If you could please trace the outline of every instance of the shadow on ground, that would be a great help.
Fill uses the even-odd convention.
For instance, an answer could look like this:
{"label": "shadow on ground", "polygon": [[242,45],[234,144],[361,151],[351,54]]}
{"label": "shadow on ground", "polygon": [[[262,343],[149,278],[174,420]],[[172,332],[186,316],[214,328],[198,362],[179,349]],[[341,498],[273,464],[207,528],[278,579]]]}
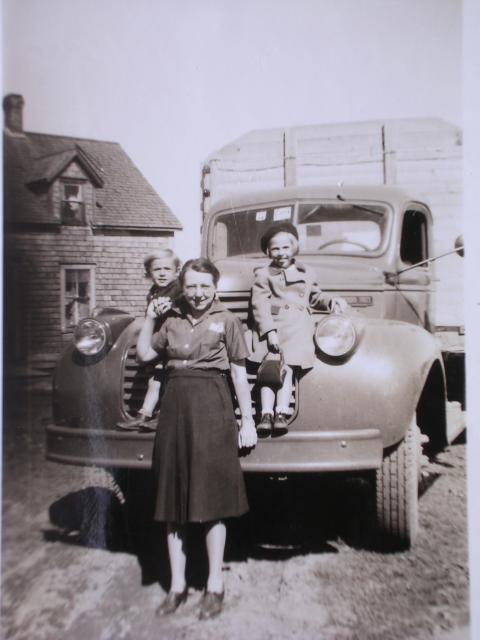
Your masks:
{"label": "shadow on ground", "polygon": [[[270,478],[247,475],[247,488],[251,511],[245,516],[228,522],[228,532],[225,562],[244,562],[251,558],[276,561],[301,555],[337,552],[336,544],[339,539],[356,548],[368,548],[369,535],[367,513],[370,493],[369,484],[365,478],[299,476],[284,478]],[[131,471],[118,474],[117,480],[125,499],[123,505],[116,491],[109,488],[93,486],[68,494],[50,505],[49,515],[52,528],[44,531],[44,539],[48,542],[59,542],[136,555],[142,571],[142,584],[147,585],[159,582],[165,590],[169,585],[169,572],[163,525],[151,522],[151,507],[153,499],[149,473]],[[204,586],[207,574],[207,565],[202,525],[194,525],[189,529],[188,550],[188,578],[190,586],[200,589]]]}

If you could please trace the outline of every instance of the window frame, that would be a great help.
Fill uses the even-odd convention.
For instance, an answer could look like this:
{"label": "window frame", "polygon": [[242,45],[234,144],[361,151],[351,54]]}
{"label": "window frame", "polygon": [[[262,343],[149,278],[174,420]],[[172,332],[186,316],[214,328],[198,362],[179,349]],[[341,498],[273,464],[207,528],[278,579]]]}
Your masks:
{"label": "window frame", "polygon": [[[71,333],[80,320],[90,315],[96,304],[95,270],[95,265],[91,264],[60,264],[60,308],[61,330],[64,333]],[[65,308],[67,303],[66,287],[67,279],[67,271],[81,271],[79,270],[89,271],[89,295],[88,312],[87,316],[81,316],[76,315],[76,319],[74,324],[68,326],[65,312]]]}
{"label": "window frame", "polygon": [[[86,215],[85,198],[84,187],[85,181],[72,178],[65,178],[60,179],[60,219],[62,224],[68,226],[86,226]],[[80,213],[79,215],[80,219],[76,219],[69,220],[64,217],[64,206],[69,202],[66,197],[65,188],[74,186],[79,188],[79,199],[71,201],[78,204]]]}
{"label": "window frame", "polygon": [[[400,231],[399,256],[402,263],[407,266],[411,266],[418,263],[426,261],[430,258],[431,249],[430,244],[430,237],[429,218],[428,214],[423,207],[417,206],[413,203],[409,203],[404,209]],[[413,224],[406,218],[411,217],[412,214],[421,215],[422,217],[421,223],[416,223],[421,226],[424,232],[422,240],[422,257],[413,261],[409,261],[405,259],[406,257],[403,252],[406,229],[406,224]],[[420,265],[419,268],[429,269],[429,262],[424,265]],[[412,233],[410,229],[409,233]]]}

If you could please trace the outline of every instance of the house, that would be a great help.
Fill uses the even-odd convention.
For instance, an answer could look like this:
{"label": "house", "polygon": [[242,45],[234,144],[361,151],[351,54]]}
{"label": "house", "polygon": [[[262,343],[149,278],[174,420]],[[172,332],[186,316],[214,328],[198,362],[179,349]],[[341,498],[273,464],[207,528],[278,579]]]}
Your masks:
{"label": "house", "polygon": [[65,343],[69,341],[76,323],[97,307],[116,307],[138,316],[143,314],[148,283],[142,274],[144,256],[163,246],[171,246],[176,231],[182,228],[180,222],[147,181],[118,143],[30,132],[23,130],[23,96],[11,94],[4,97],[4,276],[5,290],[4,339],[6,363],[50,367]]}

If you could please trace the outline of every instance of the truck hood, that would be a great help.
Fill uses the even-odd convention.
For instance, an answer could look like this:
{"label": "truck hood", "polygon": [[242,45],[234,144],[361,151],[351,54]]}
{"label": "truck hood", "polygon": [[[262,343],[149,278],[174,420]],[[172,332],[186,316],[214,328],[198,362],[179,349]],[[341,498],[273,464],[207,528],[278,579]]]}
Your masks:
{"label": "truck hood", "polygon": [[[298,257],[299,262],[308,265],[317,273],[318,281],[322,289],[326,290],[333,289],[354,289],[377,288],[385,284],[385,279],[383,269],[385,265],[377,260],[355,257],[329,257],[315,258],[307,257]],[[215,263],[221,274],[218,287],[219,291],[242,291],[249,290],[252,286],[254,269],[269,264],[269,258],[241,258],[237,259],[231,258],[219,260]]]}

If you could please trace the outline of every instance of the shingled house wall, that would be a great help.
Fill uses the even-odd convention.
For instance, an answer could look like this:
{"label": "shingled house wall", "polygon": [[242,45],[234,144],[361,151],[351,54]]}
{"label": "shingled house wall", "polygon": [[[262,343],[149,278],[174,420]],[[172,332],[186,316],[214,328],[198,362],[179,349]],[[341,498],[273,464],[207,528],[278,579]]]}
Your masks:
{"label": "shingled house wall", "polygon": [[[93,235],[90,229],[85,227],[62,227],[61,233],[17,233],[9,235],[6,250],[6,258],[10,265],[12,274],[11,285],[18,292],[12,291],[7,297],[17,309],[7,329],[13,360],[28,359],[31,363],[54,360],[66,342],[71,339],[72,331],[61,331],[61,266],[74,264],[91,265],[95,270],[96,306],[115,307],[139,317],[143,315],[145,308],[145,299],[150,283],[143,275],[143,257],[152,251],[171,244],[169,237],[123,236]],[[13,300],[20,292],[21,298],[16,305]]]}
{"label": "shingled house wall", "polygon": [[[92,268],[94,273],[90,294],[75,298],[70,290],[68,301],[83,317],[95,307],[116,307],[140,318],[145,312],[145,298],[151,283],[143,276],[143,260],[146,255],[162,247],[172,246],[175,231],[182,228],[179,221],[141,173],[118,143],[65,136],[28,132],[23,130],[23,97],[11,94],[4,99],[5,123],[4,150],[5,286],[4,339],[6,372],[35,368],[51,369],[63,346],[71,340],[73,328],[62,325],[66,292],[62,290],[62,272],[67,267],[77,269]],[[81,184],[80,206],[71,217],[61,214],[65,196],[64,183]]]}

